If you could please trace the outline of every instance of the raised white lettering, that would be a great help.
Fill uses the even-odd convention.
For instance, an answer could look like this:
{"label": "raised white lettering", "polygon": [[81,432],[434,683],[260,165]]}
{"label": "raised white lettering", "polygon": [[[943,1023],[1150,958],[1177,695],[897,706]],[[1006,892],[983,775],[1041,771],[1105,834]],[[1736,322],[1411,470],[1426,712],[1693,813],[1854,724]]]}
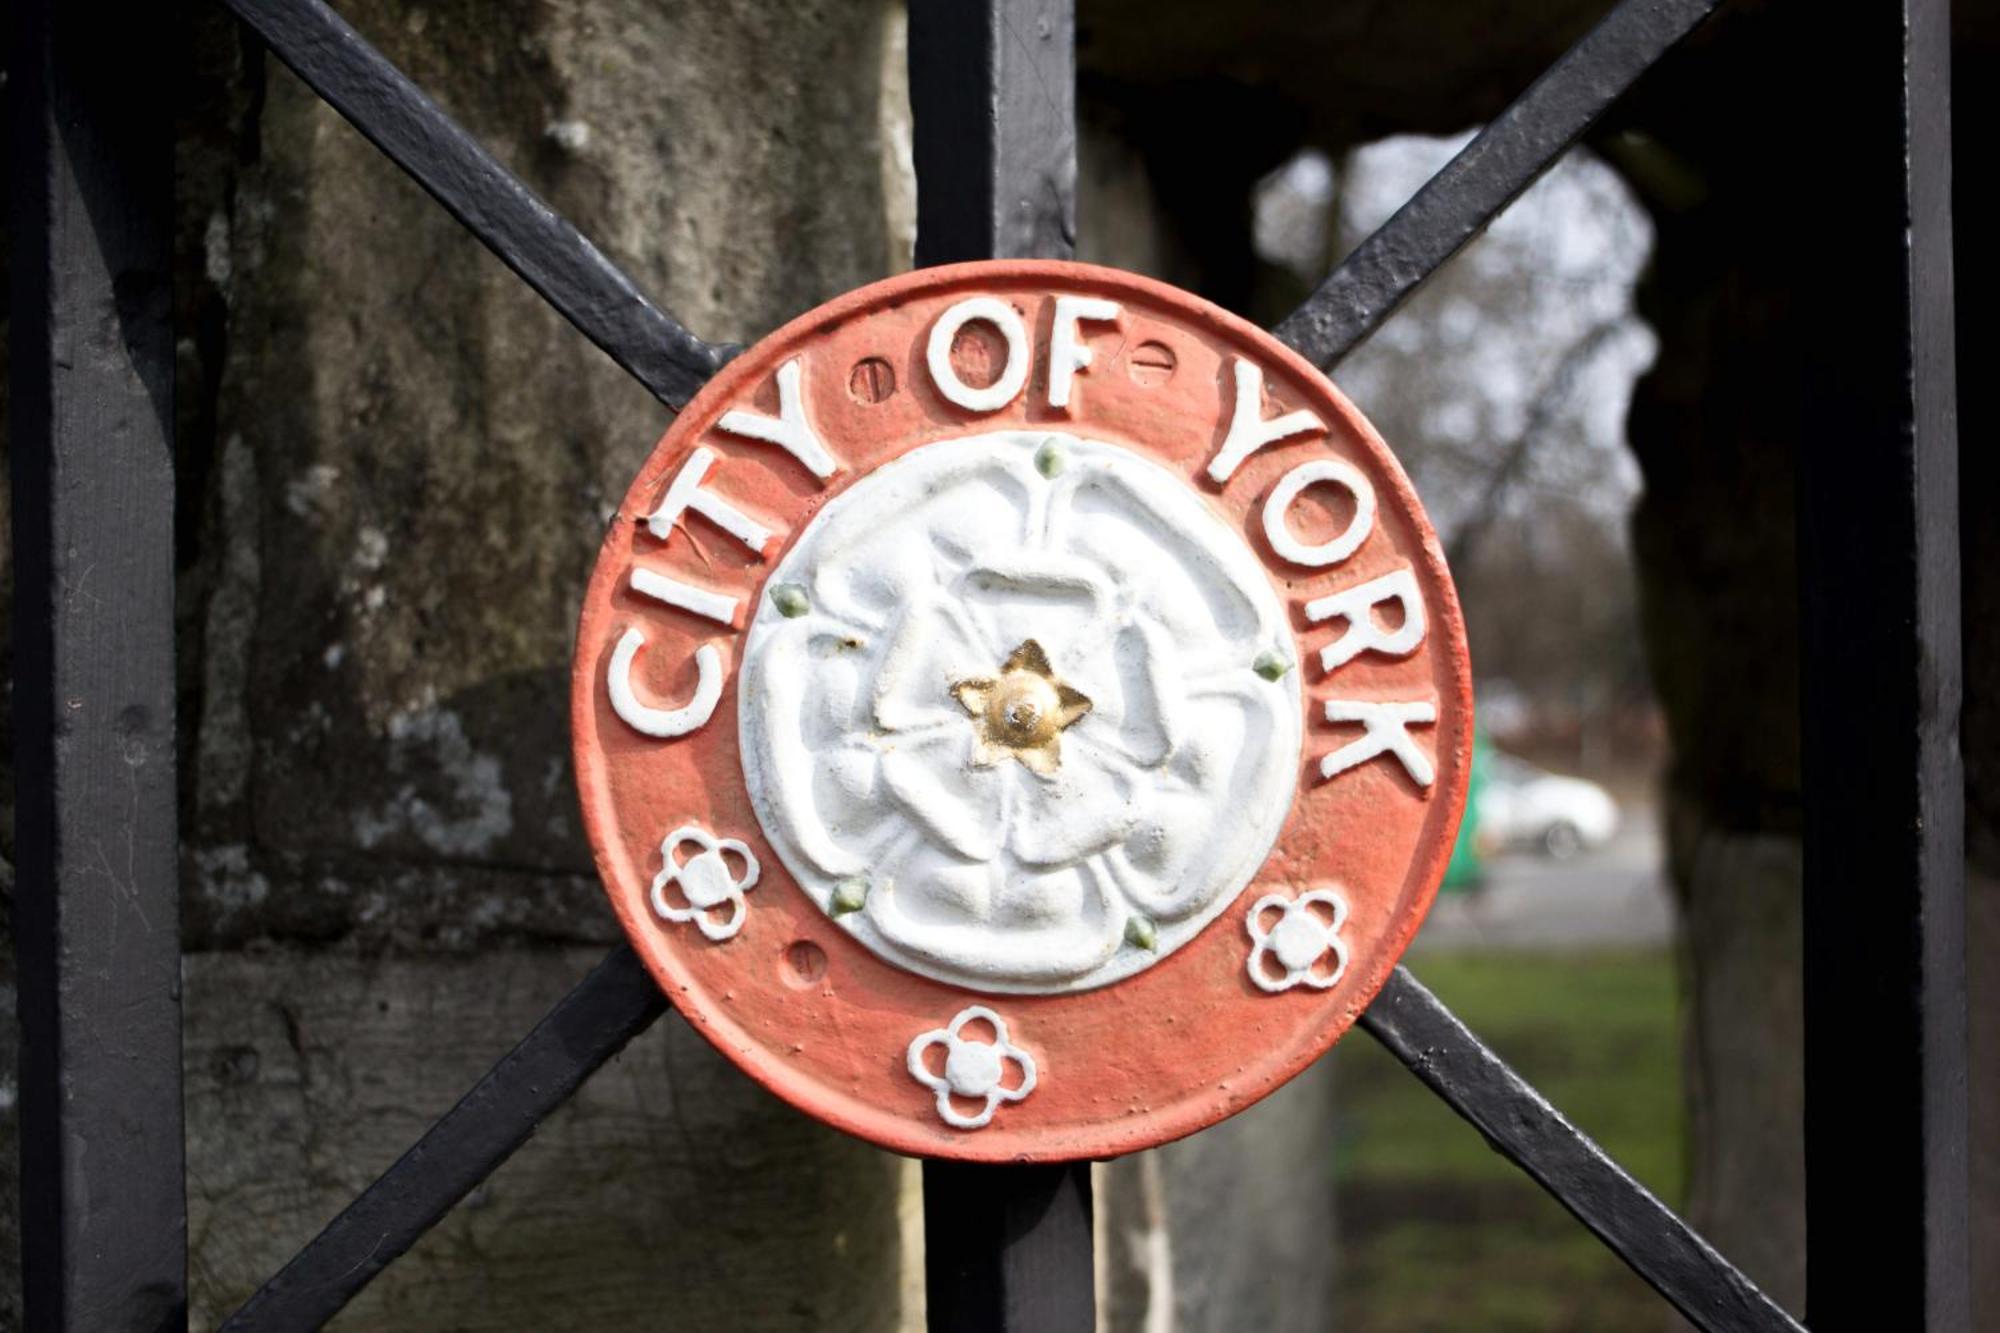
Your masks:
{"label": "raised white lettering", "polygon": [[1048,400],[1051,406],[1064,408],[1068,406],[1076,373],[1092,363],[1094,353],[1078,338],[1080,321],[1108,322],[1117,320],[1121,309],[1115,302],[1091,297],[1065,295],[1056,297],[1051,330],[1048,381]]}
{"label": "raised white lettering", "polygon": [[1434,782],[1433,764],[1408,734],[1407,726],[1435,724],[1437,713],[1435,704],[1427,701],[1377,702],[1327,700],[1323,712],[1329,721],[1359,723],[1366,729],[1361,737],[1322,757],[1320,764],[1322,779],[1328,779],[1388,752],[1401,761],[1412,780],[1425,789]]}
{"label": "raised white lettering", "polygon": [[[1322,567],[1338,563],[1355,552],[1373,529],[1376,502],[1372,486],[1358,469],[1340,459],[1322,458],[1301,463],[1284,475],[1267,500],[1263,512],[1264,533],[1274,552],[1290,562],[1309,567]],[[1290,506],[1308,486],[1325,481],[1345,487],[1355,498],[1355,511],[1344,531],[1324,543],[1309,545],[1298,540],[1287,526],[1286,515]]]}
{"label": "raised white lettering", "polygon": [[[1369,649],[1394,657],[1407,656],[1420,645],[1426,632],[1425,610],[1412,570],[1408,567],[1305,604],[1306,619],[1314,624],[1340,617],[1348,622],[1341,636],[1322,648],[1319,655],[1323,672],[1331,672]],[[1403,622],[1394,630],[1385,630],[1376,623],[1374,610],[1392,601],[1399,603]]]}
{"label": "raised white lettering", "polygon": [[671,709],[654,708],[639,701],[631,685],[631,673],[634,661],[646,639],[640,629],[627,628],[615,649],[608,669],[608,688],[613,709],[620,718],[642,734],[660,738],[675,738],[701,727],[710,719],[721,696],[723,676],[720,652],[711,644],[700,645],[693,656],[699,677],[693,696],[685,706]]}
{"label": "raised white lettering", "polygon": [[718,420],[716,428],[727,433],[776,445],[786,451],[822,481],[831,477],[840,467],[807,421],[801,391],[801,360],[795,357],[779,367],[775,377],[780,401],[780,415],[776,418],[742,409],[728,411]]}
{"label": "raised white lettering", "polygon": [[684,462],[670,483],[660,505],[645,521],[655,537],[668,542],[674,528],[688,509],[698,513],[762,556],[774,540],[774,534],[718,495],[702,487],[701,483],[716,460],[716,453],[705,447],[697,447]]}
{"label": "raised white lettering", "polygon": [[1207,469],[1208,476],[1219,484],[1227,481],[1244,460],[1255,451],[1277,441],[1310,431],[1324,430],[1324,423],[1312,412],[1302,409],[1269,419],[1262,418],[1263,376],[1261,369],[1250,361],[1239,358],[1234,361],[1235,395],[1230,428],[1223,445]]}
{"label": "raised white lettering", "polygon": [[[1030,369],[1030,351],[1026,327],[1013,307],[994,296],[976,296],[960,301],[948,309],[933,326],[927,345],[927,366],[939,392],[956,405],[974,412],[993,412],[1011,402],[1025,385]],[[977,388],[964,384],[952,363],[951,352],[959,331],[967,324],[977,321],[989,323],[1000,333],[1006,344],[1006,358],[998,376],[991,384]]]}
{"label": "raised white lettering", "polygon": [[636,567],[631,571],[630,584],[635,591],[668,605],[709,618],[727,626],[734,626],[740,599],[696,587],[646,568]]}

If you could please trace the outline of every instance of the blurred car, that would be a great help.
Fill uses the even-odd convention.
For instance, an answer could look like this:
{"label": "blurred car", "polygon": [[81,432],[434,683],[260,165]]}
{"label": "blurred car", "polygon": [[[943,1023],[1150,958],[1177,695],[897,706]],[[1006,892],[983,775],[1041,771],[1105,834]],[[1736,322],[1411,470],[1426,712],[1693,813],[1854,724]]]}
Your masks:
{"label": "blurred car", "polygon": [[1533,846],[1554,859],[1564,859],[1610,840],[1619,822],[1617,804],[1603,788],[1587,780],[1550,773],[1520,759],[1497,752],[1492,753],[1478,798],[1478,826],[1481,837],[1497,845]]}

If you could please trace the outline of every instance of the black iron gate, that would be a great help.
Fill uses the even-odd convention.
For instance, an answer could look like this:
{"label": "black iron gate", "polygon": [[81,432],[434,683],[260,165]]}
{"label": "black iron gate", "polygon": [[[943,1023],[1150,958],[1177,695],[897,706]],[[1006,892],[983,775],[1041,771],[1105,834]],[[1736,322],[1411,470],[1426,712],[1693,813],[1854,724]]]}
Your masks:
{"label": "black iron gate", "polygon": [[[14,168],[14,513],[24,1293],[33,1328],[157,1330],[184,1325],[186,1251],[180,1080],[174,725],[170,67],[167,5],[17,0]],[[1806,779],[1809,1306],[1814,1329],[1968,1328],[1962,775],[1958,756],[1959,598],[1948,109],[1949,30],[1946,0],[1872,0],[1815,16],[1834,131],[1846,137],[1841,269],[1895,324],[1829,332],[1800,494]],[[910,69],[920,196],[917,261],[1068,255],[1074,233],[1073,0],[911,0]],[[585,335],[676,410],[732,353],[685,331],[319,0],[225,0],[266,44]],[[304,1329],[324,1322],[522,1144],[536,1124],[668,1006],[632,951],[617,947],[413,1147],[228,1321],[229,1329]],[[1334,365],[1550,165],[1719,0],[1623,0],[1274,330],[1324,370]],[[1361,1020],[1366,1029],[1699,1327],[1714,1330],[1800,1327],[1497,1058],[1401,967]],[[930,1321],[940,1330],[1088,1328],[1094,1313],[1088,1168],[930,1165],[924,1174]],[[1875,1077],[1848,1077],[1853,1052],[1867,1051]]]}

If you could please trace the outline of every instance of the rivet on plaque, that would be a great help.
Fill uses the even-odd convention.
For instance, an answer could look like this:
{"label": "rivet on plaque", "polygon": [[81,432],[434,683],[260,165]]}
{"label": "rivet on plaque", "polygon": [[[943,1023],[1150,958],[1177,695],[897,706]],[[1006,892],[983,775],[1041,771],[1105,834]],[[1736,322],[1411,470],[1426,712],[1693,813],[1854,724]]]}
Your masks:
{"label": "rivet on plaque", "polygon": [[986,1161],[1093,1159],[1148,1147],[1208,1126],[1300,1072],[1338,1038],[1386,979],[1434,899],[1465,799],[1472,714],[1463,625],[1434,534],[1387,443],[1318,371],[1264,333],[1188,294],[1127,274],[1072,263],[1006,261],[926,269],[856,291],[796,320],[729,363],[675,421],[641,470],[621,511],[660,519],[618,527],[604,546],[584,602],[573,690],[574,743],[586,824],[609,897],[648,968],[699,1031],[778,1096],[841,1128],[903,1153]]}

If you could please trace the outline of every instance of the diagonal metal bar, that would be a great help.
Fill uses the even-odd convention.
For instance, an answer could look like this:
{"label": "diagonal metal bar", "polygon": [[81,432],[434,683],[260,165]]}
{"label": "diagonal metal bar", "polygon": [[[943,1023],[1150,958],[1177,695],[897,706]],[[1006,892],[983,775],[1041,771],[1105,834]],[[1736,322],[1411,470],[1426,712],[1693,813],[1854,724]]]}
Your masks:
{"label": "diagonal metal bar", "polygon": [[738,348],[702,342],[651,301],[604,254],[525,185],[321,0],[224,0],[296,74],[427,191],[553,307],[668,406],[679,409]]}
{"label": "diagonal metal bar", "polygon": [[1074,0],[910,0],[908,62],[913,119],[913,159],[918,188],[918,226],[915,261],[920,266],[990,258],[1070,258],[1075,238]]}
{"label": "diagonal metal bar", "polygon": [[1623,0],[1436,174],[1417,194],[1348,256],[1306,302],[1273,329],[1274,335],[1327,371],[1373,331],[1434,272],[1485,229],[1506,206],[1540,177],[1639,77],[1718,6],[1721,0]]}
{"label": "diagonal metal bar", "polygon": [[1695,1325],[1712,1333],[1803,1333],[1798,1324],[1493,1053],[1401,965],[1359,1020],[1361,1025],[1487,1139],[1488,1143],[1523,1169]]}
{"label": "diagonal metal bar", "polygon": [[668,1007],[661,990],[630,947],[623,944],[612,951],[454,1107],[222,1326],[229,1333],[269,1330],[284,1333],[321,1326],[523,1144],[542,1119],[559,1107],[591,1074],[664,1013]]}

